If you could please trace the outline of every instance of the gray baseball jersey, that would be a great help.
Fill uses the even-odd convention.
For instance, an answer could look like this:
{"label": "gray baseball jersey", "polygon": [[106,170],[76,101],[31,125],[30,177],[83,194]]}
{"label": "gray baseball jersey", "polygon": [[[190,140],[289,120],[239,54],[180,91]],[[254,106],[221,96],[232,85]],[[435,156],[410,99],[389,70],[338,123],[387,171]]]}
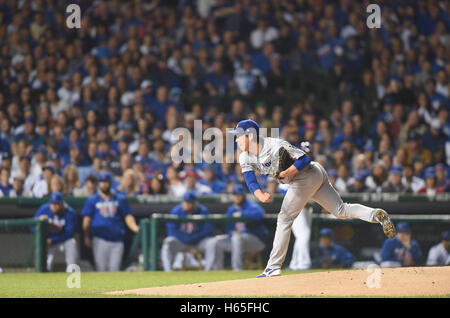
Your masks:
{"label": "gray baseball jersey", "polygon": [[[273,243],[273,246],[267,266],[267,268],[281,268],[283,262],[285,258],[289,243],[291,232],[292,223],[302,210],[308,201],[311,199],[320,204],[323,208],[337,217],[342,219],[351,218],[358,218],[368,222],[376,223],[375,214],[375,209],[358,204],[350,204],[344,203],[337,192],[330,183],[325,169],[317,162],[312,161],[309,165],[297,173],[278,182],[282,183],[286,183],[290,184],[282,203],[277,222],[277,226]],[[278,151],[280,147],[285,147],[292,157],[297,159],[305,155],[305,152],[284,140],[276,138],[267,137],[261,139],[261,145],[260,153],[256,156],[243,151],[239,157],[239,162],[243,173],[249,171],[254,171],[264,175],[273,174],[275,171]]]}
{"label": "gray baseball jersey", "polygon": [[[305,155],[305,152],[300,149],[293,146],[288,142],[279,138],[265,137],[266,138],[260,137],[261,148],[258,156],[251,154],[248,152],[242,152],[239,156],[239,161],[242,171],[242,173],[250,171],[254,171],[259,173],[262,175],[273,175],[276,171],[276,165],[278,158],[278,152],[281,147],[284,147],[292,157],[298,159]],[[292,182],[293,176],[287,177],[280,180],[276,179],[281,183],[288,184]]]}

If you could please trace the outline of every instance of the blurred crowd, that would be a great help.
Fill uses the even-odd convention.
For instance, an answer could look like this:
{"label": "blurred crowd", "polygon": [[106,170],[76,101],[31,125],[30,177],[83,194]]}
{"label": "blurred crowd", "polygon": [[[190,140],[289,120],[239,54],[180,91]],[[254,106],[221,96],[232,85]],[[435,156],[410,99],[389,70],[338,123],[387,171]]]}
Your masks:
{"label": "blurred crowd", "polygon": [[[71,196],[87,197],[95,193],[98,173],[109,172],[114,176],[113,188],[129,196],[144,194],[169,194],[180,198],[189,189],[200,195],[230,192],[234,184],[245,183],[238,165],[226,163],[174,164],[169,154],[177,140],[171,133],[177,127],[193,128],[194,119],[202,120],[202,128],[217,127],[224,131],[242,119],[251,118],[267,128],[280,128],[280,136],[297,146],[304,140],[310,141],[314,158],[326,168],[338,192],[384,192],[437,194],[450,191],[449,51],[450,1],[381,1],[381,28],[369,29],[366,24],[368,1],[264,0],[228,1],[224,0],[128,1],[0,0],[0,197],[43,197],[55,191]],[[333,96],[332,103],[323,108],[312,98],[295,100],[289,104],[276,102],[294,93],[310,75],[324,80],[321,96]],[[69,29],[66,25],[66,6],[73,2],[81,6],[81,29]],[[259,183],[272,192],[283,192],[274,180],[260,177]],[[221,97],[229,101],[225,108],[220,106]]]}

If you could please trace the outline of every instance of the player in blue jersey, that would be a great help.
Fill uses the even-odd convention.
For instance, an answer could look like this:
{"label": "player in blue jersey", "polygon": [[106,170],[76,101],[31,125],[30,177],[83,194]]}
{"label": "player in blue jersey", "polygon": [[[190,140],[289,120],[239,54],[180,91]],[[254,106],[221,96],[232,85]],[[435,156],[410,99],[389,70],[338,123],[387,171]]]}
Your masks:
{"label": "player in blue jersey", "polygon": [[411,238],[411,229],[408,223],[404,222],[399,222],[397,225],[397,235],[393,238],[386,239],[382,246],[381,255],[381,266],[384,267],[413,266],[418,266],[423,264],[423,253],[417,241]]}
{"label": "player in blue jersey", "polygon": [[[208,222],[167,222],[167,236],[164,240],[161,250],[161,255],[164,272],[173,270],[173,264],[176,254],[180,252],[185,252],[193,248],[197,249],[201,252],[205,254],[205,259],[204,270],[213,270],[217,269],[216,261],[217,247],[217,241],[213,236],[214,228],[212,224]],[[189,190],[184,194],[182,203],[176,206],[171,210],[170,214],[180,217],[184,217],[192,215],[207,215],[210,213],[208,209],[197,201],[195,192]]]}
{"label": "player in blue jersey", "polygon": [[74,236],[76,228],[76,214],[73,208],[66,203],[64,201],[62,193],[58,192],[51,192],[49,203],[44,204],[39,208],[34,217],[37,219],[48,219],[48,234],[47,243],[48,247],[47,254],[47,271],[52,271],[55,255],[59,253],[64,253],[66,264],[66,271],[68,271],[68,265],[77,263],[77,245]]}
{"label": "player in blue jersey", "polygon": [[265,247],[265,242],[268,238],[269,232],[267,228],[262,221],[264,217],[265,213],[264,209],[257,203],[246,199],[246,192],[244,186],[237,184],[232,188],[233,202],[226,211],[226,215],[230,217],[243,217],[251,222],[244,221],[233,223],[226,223],[226,230],[227,234],[217,236],[221,253],[217,255],[217,262],[223,270],[224,256],[224,252],[231,252],[231,257],[232,269],[236,271],[244,269],[243,259],[245,253],[249,253],[253,254],[260,253]]}
{"label": "player in blue jersey", "polygon": [[125,233],[125,224],[131,230],[136,233],[140,230],[137,224],[130,208],[124,196],[113,193],[111,189],[112,179],[112,175],[107,172],[99,174],[99,192],[88,198],[82,210],[83,222],[83,228],[86,246],[93,249],[94,259],[97,271],[119,271],[122,259],[124,249],[124,245],[123,241]]}
{"label": "player in blue jersey", "polygon": [[332,229],[328,228],[322,228],[319,234],[319,243],[317,247],[310,252],[313,258],[312,263],[313,267],[318,268],[347,268],[351,267],[355,260],[354,256],[345,248],[333,242],[333,233]]}

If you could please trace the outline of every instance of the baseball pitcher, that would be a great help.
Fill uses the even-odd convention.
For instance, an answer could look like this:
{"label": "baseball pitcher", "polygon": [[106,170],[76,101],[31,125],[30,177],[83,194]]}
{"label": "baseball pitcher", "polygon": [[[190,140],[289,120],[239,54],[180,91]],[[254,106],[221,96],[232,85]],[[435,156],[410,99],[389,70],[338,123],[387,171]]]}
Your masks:
{"label": "baseball pitcher", "polygon": [[273,246],[266,269],[257,277],[281,276],[281,267],[285,258],[290,238],[292,223],[310,199],[318,203],[328,211],[340,219],[358,218],[368,222],[381,224],[385,234],[389,237],[394,237],[396,233],[394,224],[390,220],[388,214],[382,209],[372,208],[358,204],[350,204],[344,203],[339,195],[329,182],[326,171],[321,165],[314,161],[301,150],[293,146],[288,142],[278,138],[264,137],[259,136],[259,125],[251,120],[243,120],[238,123],[237,128],[228,132],[236,136],[236,141],[240,150],[239,162],[247,185],[251,193],[262,202],[270,202],[272,198],[271,193],[263,192],[257,181],[255,172],[265,175],[274,175],[280,183],[291,184],[283,200],[280,212],[279,212]]}

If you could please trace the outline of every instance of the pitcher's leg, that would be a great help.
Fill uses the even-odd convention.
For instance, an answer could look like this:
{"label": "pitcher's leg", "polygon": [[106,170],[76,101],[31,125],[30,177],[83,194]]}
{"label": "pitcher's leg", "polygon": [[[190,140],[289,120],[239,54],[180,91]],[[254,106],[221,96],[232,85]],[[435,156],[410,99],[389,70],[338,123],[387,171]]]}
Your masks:
{"label": "pitcher's leg", "polygon": [[312,199],[338,218],[342,219],[357,218],[368,222],[375,223],[379,223],[375,218],[375,214],[376,210],[372,208],[359,204],[352,204],[344,203],[341,197],[329,182],[324,182],[323,186],[313,195]]}
{"label": "pitcher's leg", "polygon": [[300,188],[290,187],[287,192],[283,201],[281,210],[278,216],[276,230],[272,249],[268,263],[266,268],[280,268],[285,258],[291,234],[291,227],[294,220],[302,210],[309,199],[309,197],[304,195]]}

